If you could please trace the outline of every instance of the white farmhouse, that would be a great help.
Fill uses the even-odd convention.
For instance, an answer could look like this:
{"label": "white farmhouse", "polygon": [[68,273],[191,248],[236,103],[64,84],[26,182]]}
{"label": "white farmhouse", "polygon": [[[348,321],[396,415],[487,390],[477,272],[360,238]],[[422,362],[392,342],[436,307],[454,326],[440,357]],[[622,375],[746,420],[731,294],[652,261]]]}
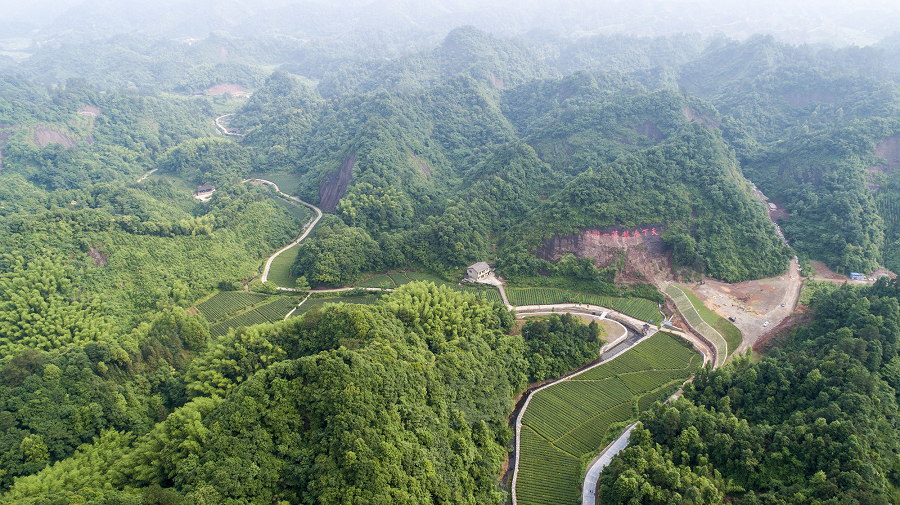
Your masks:
{"label": "white farmhouse", "polygon": [[478,262],[468,267],[467,270],[466,280],[473,282],[476,282],[482,280],[488,276],[491,272],[490,266],[486,262]]}

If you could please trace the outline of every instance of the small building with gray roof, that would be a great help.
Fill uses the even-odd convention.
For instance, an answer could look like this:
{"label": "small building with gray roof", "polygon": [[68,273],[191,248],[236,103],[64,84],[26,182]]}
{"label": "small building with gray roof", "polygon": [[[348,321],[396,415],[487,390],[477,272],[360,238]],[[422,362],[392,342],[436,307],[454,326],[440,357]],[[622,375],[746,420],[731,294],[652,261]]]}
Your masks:
{"label": "small building with gray roof", "polygon": [[491,268],[487,263],[482,261],[483,262],[478,262],[472,265],[467,268],[467,274],[465,280],[475,282],[482,280],[488,276],[491,272]]}

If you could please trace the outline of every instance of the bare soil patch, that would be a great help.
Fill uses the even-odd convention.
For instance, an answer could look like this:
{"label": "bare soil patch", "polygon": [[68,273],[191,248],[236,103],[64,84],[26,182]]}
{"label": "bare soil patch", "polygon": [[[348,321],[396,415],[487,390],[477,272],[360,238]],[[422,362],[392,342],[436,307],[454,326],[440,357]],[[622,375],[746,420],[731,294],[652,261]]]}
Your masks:
{"label": "bare soil patch", "polygon": [[83,105],[77,110],[78,114],[84,116],[93,118],[98,116],[102,114],[102,110],[97,107],[89,105]]}
{"label": "bare soil patch", "polygon": [[870,275],[871,278],[877,279],[885,276],[891,279],[897,278],[897,274],[883,267],[879,267],[879,268],[872,272]]}
{"label": "bare soil patch", "polygon": [[895,135],[887,138],[878,144],[874,151],[874,155],[885,160],[885,164],[880,164],[875,166],[884,166],[890,171],[897,170],[900,166],[900,135]]}
{"label": "bare soil patch", "polygon": [[722,317],[733,317],[734,312],[745,312],[755,314],[763,314],[779,306],[785,289],[787,285],[788,275],[778,277],[732,284],[707,279],[702,285],[693,286],[693,291],[704,304]]}
{"label": "bare soil patch", "polygon": [[772,222],[776,224],[779,219],[784,219],[786,220],[790,218],[789,212],[784,209],[781,205],[775,204],[777,205],[775,210],[769,209],[768,212],[769,217]]}
{"label": "bare soil patch", "polygon": [[592,258],[597,267],[603,268],[623,257],[625,263],[616,278],[616,283],[625,285],[640,282],[660,282],[671,279],[673,275],[670,258],[670,252],[660,237],[666,227],[662,223],[642,225],[626,229],[620,226],[583,229],[576,233],[557,235],[543,242],[536,252],[537,257],[554,263],[570,252],[578,258]]}
{"label": "bare soil patch", "polygon": [[879,173],[891,174],[900,168],[900,135],[894,135],[885,139],[877,145],[874,151],[874,155],[884,160],[884,162],[879,162],[867,168],[867,178],[866,183],[870,190],[877,191],[881,187],[873,181],[874,177]]}
{"label": "bare soil patch", "polygon": [[817,261],[811,261],[812,265],[815,270],[815,280],[826,280],[842,282],[849,281],[849,277],[836,273],[828,268],[824,263]]}
{"label": "bare soil patch", "polygon": [[[600,326],[604,329],[604,334],[608,339],[621,334],[622,329],[621,325],[613,321],[605,319],[599,322]],[[590,320],[585,322],[590,323]]]}
{"label": "bare soil patch", "polygon": [[722,123],[716,120],[705,115],[698,114],[689,107],[685,107],[684,110],[685,117],[690,121],[698,121],[711,130],[717,129],[721,127]]}
{"label": "bare soil patch", "polygon": [[635,127],[638,134],[648,137],[652,139],[657,143],[658,143],[665,139],[665,136],[662,131],[658,128],[656,124],[649,120]]}
{"label": "bare soil patch", "polygon": [[754,353],[764,354],[771,350],[776,345],[784,340],[789,334],[788,330],[798,325],[805,326],[811,323],[813,318],[813,314],[807,311],[808,307],[802,305],[797,307],[797,311],[769,331],[762,335],[753,346]]}
{"label": "bare soil patch", "polygon": [[107,262],[110,254],[105,254],[101,253],[99,249],[95,247],[91,247],[87,253],[89,257],[93,260],[95,266],[100,267],[104,266]]}
{"label": "bare soil patch", "polygon": [[45,147],[51,143],[57,143],[62,145],[66,148],[71,148],[77,146],[79,139],[69,132],[64,132],[58,129],[46,127],[39,127],[34,130],[34,142],[40,146]]}
{"label": "bare soil patch", "polygon": [[235,97],[247,97],[250,93],[245,91],[241,85],[231,84],[220,84],[207,89],[207,95],[223,95],[227,93]]}
{"label": "bare soil patch", "polygon": [[321,181],[319,193],[320,200],[319,207],[326,212],[333,212],[341,198],[346,191],[352,177],[352,170],[356,160],[356,153],[351,153],[344,161],[340,167],[339,171],[326,174]]}
{"label": "bare soil patch", "polygon": [[425,161],[417,156],[413,155],[412,156],[418,167],[423,173],[426,177],[430,177],[432,174],[432,170]]}
{"label": "bare soil patch", "polygon": [[847,282],[854,285],[873,284],[875,279],[884,276],[891,278],[896,278],[897,274],[883,267],[878,268],[872,272],[866,274],[867,280],[857,281],[851,280],[846,276],[835,272],[829,269],[824,263],[817,261],[811,261],[815,271],[815,275],[811,278],[818,281],[828,281],[841,284]]}
{"label": "bare soil patch", "polygon": [[739,350],[756,343],[759,338],[790,315],[794,310],[799,296],[800,286],[799,266],[797,260],[792,260],[788,272],[778,277],[730,284],[714,280],[706,280],[702,283],[688,286],[705,306],[720,316],[730,320],[742,332],[743,342]]}
{"label": "bare soil patch", "polygon": [[490,74],[490,78],[493,85],[498,88],[504,88],[504,82],[503,78],[496,76],[492,71]]}
{"label": "bare soil patch", "polygon": [[3,152],[2,151],[6,145],[8,140],[12,134],[12,132],[6,132],[0,131],[0,171],[3,167],[2,156]]}

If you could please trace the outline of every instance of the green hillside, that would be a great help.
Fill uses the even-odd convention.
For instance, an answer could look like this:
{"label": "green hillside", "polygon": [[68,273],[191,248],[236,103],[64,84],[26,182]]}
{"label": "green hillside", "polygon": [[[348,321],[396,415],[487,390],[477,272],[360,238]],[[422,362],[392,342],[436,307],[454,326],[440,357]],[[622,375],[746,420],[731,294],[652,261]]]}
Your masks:
{"label": "green hillside", "polygon": [[[307,28],[323,22],[319,7],[285,5],[263,12],[245,2],[226,2],[230,7],[185,3],[205,21],[189,27],[177,16],[147,16],[146,31],[112,35],[106,12],[137,21],[108,2],[89,2],[72,10],[63,23],[30,31],[4,22],[0,47],[0,503],[38,505],[327,503],[502,504],[510,497],[501,473],[513,443],[513,405],[530,384],[558,378],[599,358],[602,329],[569,313],[517,323],[494,288],[459,284],[467,266],[485,260],[507,284],[510,303],[591,303],[655,321],[661,281],[712,278],[732,283],[781,275],[792,257],[822,261],[838,273],[900,268],[900,106],[900,37],[864,47],[795,46],[761,34],[737,40],[697,33],[653,38],[614,34],[615,26],[507,36],[464,27],[367,30],[356,20],[382,20],[382,3],[353,2],[338,25],[284,31],[291,13],[302,12]],[[538,502],[577,500],[581,460],[600,447],[611,424],[640,415],[632,446],[604,472],[598,490],[605,503],[872,504],[900,503],[898,410],[900,322],[897,281],[816,291],[793,327],[765,343],[766,357],[736,356],[720,369],[701,368],[682,399],[665,406],[654,404],[694,371],[693,351],[679,345],[636,360],[601,368],[545,404],[557,409],[528,419],[522,439],[527,492]],[[246,180],[261,173],[326,213],[309,235],[275,262],[270,285],[258,281],[265,259],[295,239],[313,214]],[[275,290],[303,277],[312,288],[358,286],[395,291],[314,294],[304,301]],[[738,341],[736,327],[707,318],[731,351]],[[202,184],[216,187],[206,202],[191,195]],[[416,12],[442,13],[442,2],[426,2]],[[775,205],[781,240],[760,191]],[[232,120],[224,134],[214,122],[225,114]]]}

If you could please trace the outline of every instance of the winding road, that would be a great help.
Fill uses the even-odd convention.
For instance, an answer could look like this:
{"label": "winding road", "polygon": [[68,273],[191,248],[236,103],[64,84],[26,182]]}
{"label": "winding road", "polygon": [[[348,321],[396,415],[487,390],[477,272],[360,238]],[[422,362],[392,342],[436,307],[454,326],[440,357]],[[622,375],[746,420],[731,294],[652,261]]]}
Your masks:
{"label": "winding road", "polygon": [[228,116],[233,116],[235,113],[229,113],[218,117],[215,120],[215,124],[222,134],[229,136],[243,136],[243,133],[235,133],[229,132],[227,128],[220,123],[220,120]]}
{"label": "winding road", "polygon": [[[568,380],[614,359],[657,332],[656,328],[652,328],[647,336],[638,336],[645,322],[607,308],[592,305],[568,304],[522,306],[515,307],[509,304],[502,281],[489,282],[497,287],[507,308],[516,312],[517,318],[533,315],[556,313],[569,313],[603,320],[607,319],[620,325],[623,332],[611,342],[605,345],[601,351],[601,359],[593,365],[552,382],[530,392],[516,419],[515,426],[515,461],[511,485],[512,504],[517,505],[516,490],[520,456],[520,443],[522,419],[530,401],[535,393],[560,382]],[[595,501],[594,491],[602,469],[608,464],[615,455],[627,446],[632,424],[623,431],[621,435],[590,463],[583,486],[583,505],[594,505]],[[276,183],[263,179],[254,178],[243,181],[249,183],[260,183],[272,186],[279,196],[304,205],[316,211],[317,216],[306,225],[302,234],[295,240],[272,254],[266,262],[261,278],[262,283],[267,281],[269,270],[274,259],[306,238],[323,216],[321,209],[294,196],[281,192]],[[670,328],[666,330],[692,342],[704,358],[704,364],[709,361],[715,352],[712,344],[701,337],[688,332],[681,332]],[[338,288],[323,290],[313,290],[317,292],[339,292],[359,288]],[[636,332],[633,338],[628,338],[628,327]],[[298,308],[296,307],[284,318],[287,319]],[[364,288],[373,291],[383,290],[380,288]],[[290,291],[290,288],[279,287],[280,290]],[[308,299],[309,294],[298,306]]]}
{"label": "winding road", "polygon": [[587,469],[582,489],[582,505],[595,505],[596,501],[596,487],[601,473],[604,468],[610,464],[613,458],[628,446],[631,431],[638,424],[635,422],[626,427],[619,437],[607,446],[591,463]]}
{"label": "winding road", "polygon": [[[323,216],[321,209],[296,197],[282,192],[275,183],[264,179],[253,178],[255,179],[248,179],[242,182],[257,183],[271,185],[279,196],[304,205],[314,210],[317,214],[314,220],[307,223],[302,234],[294,241],[280,249],[270,256],[265,265],[260,279],[262,283],[267,282],[268,274],[272,263],[280,254],[296,245],[306,238]],[[285,288],[279,287],[280,290],[290,290],[290,288]]]}

